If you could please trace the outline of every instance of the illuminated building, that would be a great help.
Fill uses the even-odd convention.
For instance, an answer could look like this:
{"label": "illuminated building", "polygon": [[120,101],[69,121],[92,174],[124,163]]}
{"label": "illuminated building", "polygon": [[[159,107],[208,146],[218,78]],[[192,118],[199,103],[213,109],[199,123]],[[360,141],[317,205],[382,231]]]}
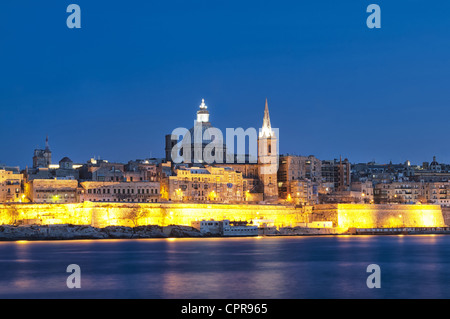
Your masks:
{"label": "illuminated building", "polygon": [[347,191],[350,189],[351,179],[351,167],[350,162],[346,159],[342,160],[340,157],[339,161],[335,159],[333,160],[323,160],[321,165],[322,181],[324,183],[329,183],[330,187],[332,187],[333,191]]}
{"label": "illuminated building", "polygon": [[450,206],[450,182],[426,182],[404,181],[402,182],[382,183],[375,185],[374,194],[374,198],[375,202],[380,204],[393,203],[403,204],[424,203],[438,204],[444,206]]}
{"label": "illuminated building", "polygon": [[290,200],[297,204],[318,204],[318,191],[322,177],[321,174],[321,161],[313,156],[282,155],[279,159],[279,168],[277,173],[279,197],[283,199]]}
{"label": "illuminated building", "polygon": [[374,199],[375,203],[380,204],[392,203],[403,204],[412,204],[426,201],[425,192],[425,184],[418,182],[403,181],[405,182],[400,182],[384,183],[376,184],[374,190]]}
{"label": "illuminated building", "polygon": [[435,182],[433,183],[425,183],[425,196],[427,199],[428,203],[436,204],[441,206],[450,207],[450,182]]}
{"label": "illuminated building", "polygon": [[23,191],[23,175],[14,171],[2,169],[0,169],[0,203],[9,202],[22,202],[26,201]]}
{"label": "illuminated building", "polygon": [[86,181],[80,183],[79,196],[80,202],[88,201],[97,202],[139,202],[143,203],[150,202],[160,202],[160,183],[158,182],[143,181],[129,182],[108,182]]}
{"label": "illuminated building", "polygon": [[36,203],[56,203],[60,204],[69,203],[77,203],[78,199],[77,195],[78,181],[69,179],[33,179],[35,180],[28,181],[25,185],[25,193],[31,202]]}
{"label": "illuminated building", "polygon": [[191,201],[195,202],[199,201],[206,202],[240,202],[244,200],[243,183],[242,173],[236,171],[230,168],[222,167],[215,167],[209,166],[204,168],[198,167],[184,168],[180,168],[175,171],[176,175],[168,177],[168,190],[169,200],[174,201]]}
{"label": "illuminated building", "polygon": [[351,185],[351,191],[355,192],[359,194],[360,202],[363,203],[373,203],[374,201],[374,197],[373,190],[374,192],[373,183],[369,181],[365,181],[367,182],[352,182]]}

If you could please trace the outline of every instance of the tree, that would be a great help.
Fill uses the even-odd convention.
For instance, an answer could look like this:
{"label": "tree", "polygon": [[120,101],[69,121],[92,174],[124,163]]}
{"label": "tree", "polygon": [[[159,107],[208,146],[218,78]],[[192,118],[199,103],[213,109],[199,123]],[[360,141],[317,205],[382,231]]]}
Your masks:
{"label": "tree", "polygon": [[17,220],[19,216],[19,212],[16,206],[17,205],[11,204],[13,205],[8,205],[8,209],[6,211],[6,215],[8,219],[7,224],[12,225],[14,225],[18,223],[18,221]]}
{"label": "tree", "polygon": [[133,223],[134,227],[138,227],[138,223],[141,218],[145,218],[147,216],[148,212],[144,210],[140,207],[137,205],[133,206],[132,205],[131,209],[126,212],[124,218],[129,220]]}

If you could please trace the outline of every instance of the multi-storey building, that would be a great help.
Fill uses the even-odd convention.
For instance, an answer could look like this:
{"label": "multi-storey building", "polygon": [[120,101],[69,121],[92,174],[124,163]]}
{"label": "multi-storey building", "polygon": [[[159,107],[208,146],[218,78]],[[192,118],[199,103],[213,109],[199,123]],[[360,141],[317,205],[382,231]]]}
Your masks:
{"label": "multi-storey building", "polygon": [[321,175],[321,161],[313,156],[282,155],[279,159],[279,167],[277,175],[279,197],[283,199],[293,200],[294,202],[302,204],[313,204],[318,202],[318,191],[322,176]]}
{"label": "multi-storey building", "polygon": [[204,168],[196,167],[187,167],[177,169],[174,176],[171,176],[166,180],[169,200],[174,201],[233,202],[240,202],[244,200],[243,182],[242,173],[236,171],[230,168],[222,167],[213,167],[209,166]]}
{"label": "multi-storey building", "polygon": [[78,188],[78,180],[52,179],[33,179],[35,180],[28,181],[25,185],[25,193],[27,197],[31,202],[36,203],[56,203],[60,204],[67,203],[74,203],[78,202],[77,190]]}
{"label": "multi-storey building", "polygon": [[350,163],[347,159],[341,160],[343,159],[338,160],[334,159],[335,160],[323,160],[321,166],[322,179],[322,183],[326,183],[331,187],[333,191],[341,192],[342,191],[347,191],[350,189],[351,179],[351,167]]}
{"label": "multi-storey building", "polygon": [[425,188],[425,192],[424,196],[428,203],[436,204],[443,206],[450,206],[450,182],[433,182],[429,183],[424,183]]}
{"label": "multi-storey building", "polygon": [[373,183],[370,181],[367,181],[363,182],[352,182],[351,185],[351,191],[357,194],[357,198],[359,199],[359,202],[368,203],[373,203],[374,201],[374,192]]}
{"label": "multi-storey building", "polygon": [[374,193],[374,199],[375,203],[385,204],[386,203],[400,203],[407,204],[422,203],[435,204],[443,206],[450,206],[450,182],[426,182],[407,181],[403,182],[383,183],[375,184]]}
{"label": "multi-storey building", "polygon": [[0,169],[0,203],[11,202],[22,202],[26,200],[23,191],[23,175],[16,171],[10,170]]}
{"label": "multi-storey building", "polygon": [[99,202],[118,202],[155,203],[160,201],[160,183],[155,181],[118,182],[110,181],[101,182],[97,181],[85,181],[80,183],[80,188],[78,192],[80,202],[88,201]]}

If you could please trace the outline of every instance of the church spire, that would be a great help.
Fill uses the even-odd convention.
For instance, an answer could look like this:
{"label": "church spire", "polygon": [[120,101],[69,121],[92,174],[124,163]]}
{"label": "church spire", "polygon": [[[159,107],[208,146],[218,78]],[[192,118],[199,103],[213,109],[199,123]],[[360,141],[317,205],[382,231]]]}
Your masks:
{"label": "church spire", "polygon": [[49,150],[48,135],[46,136],[45,149],[45,150]]}
{"label": "church spire", "polygon": [[262,128],[260,132],[260,137],[270,137],[274,135],[273,131],[271,127],[270,120],[267,97],[266,99],[265,104],[265,106],[264,115]]}

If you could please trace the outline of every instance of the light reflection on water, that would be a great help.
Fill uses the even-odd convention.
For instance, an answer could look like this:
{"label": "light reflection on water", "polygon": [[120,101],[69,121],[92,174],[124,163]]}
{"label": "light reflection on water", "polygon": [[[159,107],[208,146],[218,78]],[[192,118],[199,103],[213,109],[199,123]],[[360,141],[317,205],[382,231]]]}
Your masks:
{"label": "light reflection on water", "polygon": [[[326,236],[243,238],[162,239],[13,242],[0,242],[0,298],[251,298],[291,299],[301,298],[450,298],[448,280],[450,273],[450,235],[419,235],[415,236]],[[70,264],[78,264],[81,268],[81,289],[69,289],[66,285],[66,267]],[[367,266],[374,263],[381,267],[381,289],[370,289],[366,287]]]}

